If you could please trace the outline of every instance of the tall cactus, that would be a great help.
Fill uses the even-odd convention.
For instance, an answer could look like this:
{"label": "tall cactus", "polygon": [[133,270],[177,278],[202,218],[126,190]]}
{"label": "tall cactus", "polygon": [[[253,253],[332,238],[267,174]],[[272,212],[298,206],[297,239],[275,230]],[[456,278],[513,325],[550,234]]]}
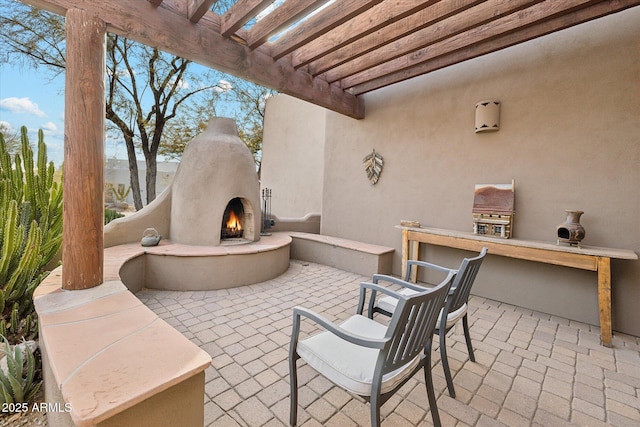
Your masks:
{"label": "tall cactus", "polygon": [[17,335],[13,338],[30,337],[35,334],[33,318],[35,317],[32,300],[33,291],[46,275],[43,269],[59,251],[62,239],[62,186],[54,180],[55,168],[53,162],[47,163],[46,147],[42,130],[38,134],[38,151],[35,165],[33,151],[29,143],[26,127],[21,127],[21,152],[15,155],[13,164],[5,144],[4,137],[0,133],[0,212],[0,255],[0,329],[8,328]]}

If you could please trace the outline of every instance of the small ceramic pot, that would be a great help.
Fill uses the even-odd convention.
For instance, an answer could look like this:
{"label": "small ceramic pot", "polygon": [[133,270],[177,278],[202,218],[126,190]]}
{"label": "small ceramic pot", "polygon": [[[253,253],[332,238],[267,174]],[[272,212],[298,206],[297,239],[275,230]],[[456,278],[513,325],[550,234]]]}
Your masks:
{"label": "small ceramic pot", "polygon": [[576,210],[566,210],[567,216],[565,222],[557,226],[557,232],[558,244],[561,242],[569,243],[571,245],[579,245],[586,235],[584,227],[580,223],[580,217],[585,212]]}

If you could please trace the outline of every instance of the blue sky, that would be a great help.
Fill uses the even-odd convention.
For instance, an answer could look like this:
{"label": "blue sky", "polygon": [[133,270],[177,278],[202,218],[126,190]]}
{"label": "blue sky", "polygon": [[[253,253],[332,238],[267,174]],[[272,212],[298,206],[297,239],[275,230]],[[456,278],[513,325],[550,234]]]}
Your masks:
{"label": "blue sky", "polygon": [[15,67],[10,64],[2,63],[0,67],[0,122],[5,122],[11,129],[18,130],[24,125],[28,127],[30,142],[37,143],[37,129],[43,129],[49,159],[54,161],[57,167],[61,165],[64,153],[63,149],[64,133],[64,74],[53,80],[50,75],[41,70],[40,71],[25,67]]}
{"label": "blue sky", "polygon": [[[18,131],[21,126],[28,126],[30,143],[37,143],[37,133],[40,128],[44,131],[48,157],[58,168],[62,163],[64,156],[64,86],[65,82],[64,73],[53,79],[48,71],[43,67],[38,70],[32,68],[15,66],[11,64],[1,63],[0,68],[0,122],[4,122],[5,126],[14,131]],[[127,155],[124,141],[115,141],[107,139],[105,150],[107,158],[127,159]],[[221,102],[217,107],[218,113],[224,116],[232,117],[234,108],[233,104]],[[204,68],[193,63],[192,67],[201,67],[204,73]],[[139,160],[145,158],[140,154]]]}
{"label": "blue sky", "polygon": [[[58,168],[62,163],[64,156],[64,73],[54,78],[43,68],[36,70],[32,68],[15,66],[3,62],[0,66],[0,122],[4,122],[10,129],[18,131],[22,125],[28,127],[30,143],[37,143],[37,133],[40,128],[44,131],[48,157]],[[105,149],[107,158],[127,159],[124,142],[119,141],[107,140]],[[139,159],[144,159],[140,154]]]}

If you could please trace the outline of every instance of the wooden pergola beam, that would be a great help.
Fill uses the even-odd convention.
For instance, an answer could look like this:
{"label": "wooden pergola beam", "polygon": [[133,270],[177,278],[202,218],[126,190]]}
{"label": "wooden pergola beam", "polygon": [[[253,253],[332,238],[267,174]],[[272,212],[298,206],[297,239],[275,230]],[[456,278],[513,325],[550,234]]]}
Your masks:
{"label": "wooden pergola beam", "polygon": [[379,3],[384,0],[338,0],[322,11],[298,25],[289,31],[286,38],[276,40],[271,47],[271,53],[274,58],[278,59],[331,30]]}
{"label": "wooden pergola beam", "polygon": [[[589,6],[547,19],[501,34],[479,43],[469,43],[454,52],[426,59],[406,68],[397,68],[395,72],[384,73],[377,77],[368,76],[362,82],[344,88],[354,94],[359,95],[434,71],[471,59],[497,51],[551,33],[636,6],[640,4],[640,0],[608,0],[610,1],[593,2]],[[349,85],[349,81],[343,81],[344,84]]]}
{"label": "wooden pergola beam", "polygon": [[297,0],[294,2],[285,2],[259,21],[254,24],[248,32],[247,41],[249,48],[254,49],[263,44],[272,36],[285,29],[298,20],[303,18],[312,11],[318,8],[328,0]]}
{"label": "wooden pergola beam", "polygon": [[216,0],[189,0],[188,5],[188,17],[191,22],[196,23],[208,12],[211,7]]}
{"label": "wooden pergola beam", "polygon": [[320,74],[330,69],[334,68],[386,45],[449,17],[454,14],[461,12],[487,0],[467,0],[457,1],[445,0],[403,18],[375,32],[367,35],[309,63],[307,69],[310,74]]}
{"label": "wooden pergola beam", "polygon": [[439,1],[435,0],[418,1],[410,0],[403,0],[396,2],[384,1],[320,37],[299,48],[291,54],[291,62],[294,67],[300,67],[337,49],[375,32],[405,17],[415,13]]}
{"label": "wooden pergola beam", "polygon": [[411,68],[434,59],[442,55],[447,55],[458,50],[467,48],[477,44],[481,44],[490,39],[518,31],[524,27],[548,20],[555,16],[562,16],[569,11],[587,7],[598,2],[591,0],[548,0],[523,10],[507,15],[493,21],[472,28],[464,32],[455,32],[451,37],[440,39],[435,43],[418,49],[414,49],[403,56],[391,59],[385,62],[377,61],[378,65],[371,63],[369,67],[364,68],[360,67],[361,72],[355,73],[353,69],[348,73],[343,70],[344,76],[326,73],[324,78],[329,80],[341,78],[340,82],[343,87],[348,88],[359,85],[373,79],[377,79],[388,74],[394,74],[404,69]]}
{"label": "wooden pergola beam", "polygon": [[219,16],[209,12],[205,14],[201,22],[197,24],[191,23],[186,16],[180,15],[165,7],[166,1],[157,8],[148,2],[132,2],[124,1],[94,2],[86,0],[23,0],[28,4],[58,13],[74,8],[82,9],[99,17],[108,23],[108,31],[185,58],[209,67],[231,74],[337,112],[358,119],[364,118],[364,104],[363,100],[343,90],[338,85],[332,85],[301,70],[295,70],[285,58],[276,61],[259,49],[251,50],[246,46],[225,38],[208,23],[219,21]]}
{"label": "wooden pergola beam", "polygon": [[221,32],[224,37],[229,37],[255,16],[261,12],[271,4],[273,3],[273,0],[238,0],[222,17],[222,30]]}
{"label": "wooden pergola beam", "polygon": [[[498,19],[541,2],[543,0],[489,0],[476,5],[468,1],[464,10],[452,8],[450,2],[440,3],[431,7],[431,19],[427,21],[429,25],[425,27],[409,33],[405,28],[415,28],[415,16],[405,18],[407,25],[397,26],[405,33],[399,34],[391,30],[385,32],[384,36],[394,43],[387,43],[353,59],[347,63],[333,68],[324,73],[321,77],[330,82],[339,80],[399,57],[409,54],[419,49],[445,39],[450,38],[465,31]],[[316,75],[320,70],[328,68],[332,63],[339,63],[333,54],[326,58],[322,58],[314,63],[309,64],[309,74]],[[352,48],[349,52],[350,57],[356,56],[354,50],[359,48]],[[421,22],[426,20],[420,16]],[[399,39],[400,34],[405,37]]]}

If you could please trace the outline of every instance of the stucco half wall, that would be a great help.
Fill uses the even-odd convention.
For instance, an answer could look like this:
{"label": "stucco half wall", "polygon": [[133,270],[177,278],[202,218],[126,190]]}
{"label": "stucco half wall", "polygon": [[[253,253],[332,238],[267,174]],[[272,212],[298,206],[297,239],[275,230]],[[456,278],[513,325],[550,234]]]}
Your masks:
{"label": "stucco half wall", "polygon": [[[640,254],[640,37],[640,7],[636,7],[365,95],[366,119],[358,121],[324,110],[307,111],[314,116],[299,117],[302,101],[278,102],[276,113],[267,108],[262,186],[274,187],[274,213],[280,216],[297,216],[284,209],[297,203],[321,203],[321,233],[395,248],[394,273],[400,273],[400,231],[394,227],[406,218],[434,227],[471,231],[474,184],[516,182],[515,238],[555,242],[556,226],[565,220],[565,209],[584,210],[581,222],[586,228],[585,245],[630,249]],[[481,270],[472,293],[597,326],[598,322],[596,273],[490,256]],[[640,336],[640,261],[612,261],[613,330]],[[488,99],[501,100],[500,131],[475,134],[474,129],[475,103]],[[375,187],[368,182],[361,159],[373,149],[384,157],[384,171]],[[423,257],[453,267],[468,253],[450,248],[423,248]],[[305,182],[314,183],[322,178],[322,198],[303,192]],[[321,141],[287,138],[301,133],[325,136]],[[324,157],[311,160],[307,152],[318,150],[318,144],[323,147]],[[275,194],[292,202],[275,205]],[[269,161],[286,152],[286,161]]]}

